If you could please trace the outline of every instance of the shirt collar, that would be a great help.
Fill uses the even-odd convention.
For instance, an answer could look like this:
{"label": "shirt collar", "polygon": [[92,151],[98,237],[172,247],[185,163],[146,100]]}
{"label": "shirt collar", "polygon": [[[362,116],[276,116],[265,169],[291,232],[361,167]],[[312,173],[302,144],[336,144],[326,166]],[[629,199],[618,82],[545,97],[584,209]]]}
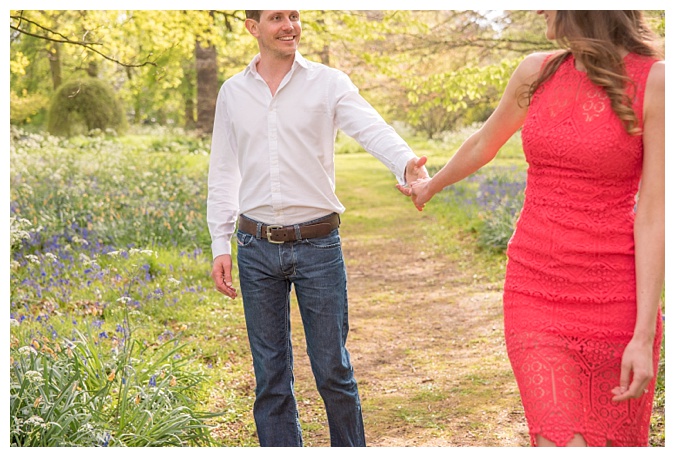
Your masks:
{"label": "shirt collar", "polygon": [[[250,75],[248,74],[254,75],[258,75],[256,65],[261,59],[259,52],[252,60],[248,65],[244,71],[245,76]],[[308,68],[308,61],[297,51],[296,51],[293,65],[292,69],[297,66],[300,66],[304,68]]]}

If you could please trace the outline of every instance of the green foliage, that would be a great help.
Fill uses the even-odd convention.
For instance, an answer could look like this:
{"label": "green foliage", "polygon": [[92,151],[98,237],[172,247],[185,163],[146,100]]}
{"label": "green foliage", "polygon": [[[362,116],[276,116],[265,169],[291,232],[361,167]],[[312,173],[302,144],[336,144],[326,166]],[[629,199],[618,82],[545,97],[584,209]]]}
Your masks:
{"label": "green foliage", "polygon": [[20,96],[10,91],[10,123],[16,125],[27,125],[35,122],[36,118],[40,124],[40,119],[45,116],[49,102],[47,97],[39,93],[29,94],[24,90],[24,96]]}
{"label": "green foliage", "polygon": [[[468,217],[470,221],[467,225],[475,231],[477,246],[481,248],[498,252],[504,252],[513,233],[523,203],[525,182],[525,173],[517,167],[509,166],[492,166],[481,170],[466,179],[444,189],[436,198],[441,200],[444,205],[451,205],[454,212],[459,212],[464,214],[461,218]],[[428,167],[431,176],[437,171],[436,167]]]}
{"label": "green foliage", "polygon": [[[469,235],[478,249],[498,255],[503,255],[513,231],[523,203],[526,178],[526,165],[523,155],[520,135],[518,132],[505,143],[495,160],[472,175],[440,192],[428,205],[428,210],[438,215],[445,224],[460,228],[464,235]],[[452,154],[446,151],[456,151],[466,139],[479,128],[481,124],[475,124],[456,132],[447,132],[436,140],[427,140],[424,153],[430,157],[427,168],[432,176],[446,164]]]}
{"label": "green foliage", "polygon": [[[643,11],[646,20],[651,29],[656,33],[659,38],[665,38],[666,25],[665,22],[665,10],[651,10],[647,11]],[[661,45],[665,44],[662,41]]]}
{"label": "green foliage", "polygon": [[[204,140],[163,129],[132,137],[75,137],[65,139],[13,129],[11,142],[10,295],[12,370],[12,438],[15,445],[38,446],[202,446],[211,444],[209,423],[214,415],[201,412],[207,385],[218,381],[207,376],[206,356],[229,345],[203,340],[201,331],[212,323],[210,289],[204,288],[210,260],[198,247],[208,245],[204,221],[206,161]],[[42,382],[35,384],[26,383],[26,372],[39,372]],[[162,252],[133,246],[153,246]],[[194,335],[185,332],[194,325]]]}
{"label": "green foliage", "polygon": [[[14,93],[38,94],[52,98],[52,66],[60,65],[64,79],[72,78],[93,63],[98,69],[98,77],[114,86],[119,98],[127,108],[130,121],[136,124],[184,125],[194,113],[189,109],[195,102],[194,50],[196,41],[208,42],[217,48],[220,79],[224,80],[242,70],[257,51],[256,42],[243,27],[243,11],[161,10],[68,10],[42,11],[10,11],[10,24],[34,35],[78,41],[84,36],[94,50],[70,44],[60,44],[60,61],[53,61],[53,44],[30,35],[12,32],[10,44],[10,85]],[[487,19],[483,11],[425,11],[391,10],[354,11],[344,10],[302,10],[304,32],[300,51],[312,60],[327,63],[348,73],[369,101],[391,121],[404,120],[409,109],[421,110],[408,102],[405,82],[412,78],[454,72],[464,68],[495,65],[503,59],[517,58],[546,42],[540,33],[539,41],[530,39],[529,35],[542,29],[532,26],[536,16],[533,12],[522,12],[511,22],[512,11]],[[485,100],[488,108],[478,106],[472,116],[483,117],[493,100]],[[101,51],[121,63],[105,60],[92,50]],[[40,24],[60,34],[49,33],[35,24]],[[441,116],[427,107],[428,116]],[[526,32],[529,40],[517,40]]]}
{"label": "green foliage", "polygon": [[407,112],[407,122],[424,132],[431,138],[443,132],[476,122],[482,122],[496,106],[509,79],[518,64],[518,60],[506,60],[497,65],[478,67],[466,67],[456,71],[426,75],[410,78],[406,85],[410,107]]}
{"label": "green foliage", "polygon": [[339,131],[336,141],[335,148],[335,154],[347,154],[351,153],[364,152],[363,148],[353,139]]}
{"label": "green foliage", "polygon": [[107,131],[112,130],[118,133],[122,133],[127,129],[127,124],[123,109],[112,89],[104,82],[95,78],[86,78],[69,81],[60,86],[51,101],[48,118],[48,129],[51,134],[62,136],[71,136],[78,134],[87,133],[94,130]]}
{"label": "green foliage", "polygon": [[[552,50],[556,45],[544,37],[545,23],[534,11],[423,10],[302,10],[303,32],[300,50],[311,60],[323,62],[347,72],[367,99],[390,121],[407,121],[429,137],[460,126],[484,120],[494,108],[508,75],[503,70],[533,51]],[[118,97],[127,109],[130,122],[137,124],[157,124],[165,126],[189,126],[194,113],[197,83],[194,68],[194,50],[197,41],[208,42],[217,49],[220,81],[241,71],[257,51],[256,41],[245,31],[242,10],[216,11],[196,10],[24,10],[10,12],[10,24],[34,35],[79,41],[84,37],[94,50],[71,44],[60,45],[60,64],[64,79],[75,77],[92,63],[99,68],[98,77],[114,86]],[[26,109],[13,108],[12,123],[31,118],[31,124],[41,125],[42,117],[33,115],[40,101],[53,96],[53,43],[13,31],[10,37],[10,87],[13,94],[20,94]],[[665,15],[663,11],[647,11],[647,17],[658,34],[665,37]],[[95,50],[115,58],[119,63],[104,59]],[[36,23],[60,34],[49,33]]]}
{"label": "green foliage", "polygon": [[17,216],[33,223],[36,233],[43,233],[45,237],[82,235],[83,230],[96,236],[95,242],[142,246],[165,245],[204,246],[209,244],[208,231],[202,219],[205,210],[206,180],[206,164],[203,159],[208,150],[208,142],[195,137],[175,135],[165,129],[156,131],[163,136],[161,141],[156,136],[134,137],[133,141],[128,138],[85,137],[59,138],[47,135],[16,133],[14,137],[21,140],[12,143],[11,167],[14,172],[10,192]]}
{"label": "green foliage", "polygon": [[[665,446],[666,437],[665,436],[665,410],[666,404],[665,400],[666,392],[666,357],[665,353],[666,349],[666,332],[664,331],[661,348],[661,353],[658,368],[654,399],[653,412],[651,420],[651,427],[653,431],[650,435],[650,446]],[[665,297],[663,297],[663,308],[665,311]],[[665,321],[664,328],[665,330]]]}
{"label": "green foliage", "polygon": [[479,246],[489,249],[497,250],[502,252],[506,250],[509,241],[513,233],[522,207],[523,197],[523,193],[519,193],[514,196],[505,196],[504,203],[496,207],[494,211],[487,213],[482,213],[484,218],[483,225],[479,231],[478,238],[478,242]]}
{"label": "green foliage", "polygon": [[[98,335],[87,335],[75,330],[73,339],[54,337],[31,338],[30,332],[23,328],[14,332],[13,343],[10,352],[12,359],[10,374],[10,445],[22,447],[31,446],[156,446],[209,445],[210,439],[203,415],[195,412],[189,392],[203,377],[186,369],[185,361],[175,358],[181,348],[175,341],[168,341],[158,348],[151,348],[132,337],[129,327],[122,329],[109,339],[106,332],[98,330]],[[14,322],[14,327],[26,327],[31,324]]]}

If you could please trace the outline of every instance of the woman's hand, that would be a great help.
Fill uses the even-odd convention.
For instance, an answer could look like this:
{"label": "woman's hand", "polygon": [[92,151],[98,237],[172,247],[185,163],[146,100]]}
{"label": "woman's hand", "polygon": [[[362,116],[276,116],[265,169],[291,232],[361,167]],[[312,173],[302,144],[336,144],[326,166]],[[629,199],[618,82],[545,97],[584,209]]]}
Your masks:
{"label": "woman's hand", "polygon": [[419,211],[422,211],[426,203],[433,197],[433,193],[429,190],[429,184],[432,178],[423,178],[425,179],[420,179],[414,182],[411,187],[411,195],[413,203]]}
{"label": "woman's hand", "polygon": [[418,179],[406,186],[398,185],[395,187],[403,194],[411,197],[413,203],[419,211],[422,211],[425,205],[434,195],[429,191],[428,184],[431,180],[428,176],[424,178]]}
{"label": "woman's hand", "polygon": [[639,341],[634,338],[629,343],[624,350],[622,358],[620,381],[620,385],[611,390],[614,395],[613,401],[624,401],[630,399],[638,398],[646,393],[649,384],[654,377],[653,356],[653,345],[643,341]]}

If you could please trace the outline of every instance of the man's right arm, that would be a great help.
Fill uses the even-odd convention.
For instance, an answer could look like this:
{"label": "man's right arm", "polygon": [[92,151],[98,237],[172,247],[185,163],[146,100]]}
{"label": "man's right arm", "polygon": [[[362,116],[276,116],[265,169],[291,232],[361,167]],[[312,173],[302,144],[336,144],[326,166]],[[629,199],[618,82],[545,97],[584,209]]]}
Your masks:
{"label": "man's right arm", "polygon": [[232,287],[231,268],[232,264],[231,253],[231,238],[234,233],[239,206],[239,188],[241,181],[233,134],[227,110],[225,93],[222,88],[217,99],[211,149],[208,178],[207,221],[212,241],[213,265],[212,276],[219,291],[232,298],[237,295]]}

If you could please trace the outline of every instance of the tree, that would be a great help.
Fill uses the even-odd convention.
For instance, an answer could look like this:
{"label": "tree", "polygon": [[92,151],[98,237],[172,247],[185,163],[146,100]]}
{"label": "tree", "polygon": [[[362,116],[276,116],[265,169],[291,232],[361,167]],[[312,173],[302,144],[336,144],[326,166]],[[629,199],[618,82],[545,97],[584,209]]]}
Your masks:
{"label": "tree", "polygon": [[[213,37],[213,29],[217,29],[218,25],[215,21],[216,12],[210,10],[209,15],[211,22],[209,27],[196,36],[195,49],[196,82],[197,92],[197,114],[196,129],[200,132],[206,134],[212,134],[215,115],[215,106],[219,88],[217,52]],[[230,22],[239,18],[234,14],[221,13],[222,25],[225,31],[230,33],[234,30]]]}
{"label": "tree", "polygon": [[[90,73],[109,83],[128,109],[128,117],[132,123],[154,123],[198,128],[205,133],[209,132],[217,88],[224,80],[241,71],[257,51],[256,42],[245,30],[243,11],[164,10],[92,11],[10,11],[10,77],[12,122],[40,119],[39,105],[54,94],[56,83]],[[310,10],[302,12],[304,32],[300,50],[309,59],[331,65],[348,73],[364,96],[390,121],[406,121],[431,137],[445,130],[483,119],[494,109],[510,69],[529,52],[555,48],[544,36],[544,22],[533,11],[519,11]],[[663,11],[646,13],[661,34],[665,34]]]}
{"label": "tree", "polygon": [[212,133],[215,114],[215,110],[216,100],[219,88],[218,80],[217,53],[215,46],[208,44],[204,47],[200,41],[196,41],[195,50],[195,58],[197,82],[197,117],[196,128],[200,131],[206,133]]}

